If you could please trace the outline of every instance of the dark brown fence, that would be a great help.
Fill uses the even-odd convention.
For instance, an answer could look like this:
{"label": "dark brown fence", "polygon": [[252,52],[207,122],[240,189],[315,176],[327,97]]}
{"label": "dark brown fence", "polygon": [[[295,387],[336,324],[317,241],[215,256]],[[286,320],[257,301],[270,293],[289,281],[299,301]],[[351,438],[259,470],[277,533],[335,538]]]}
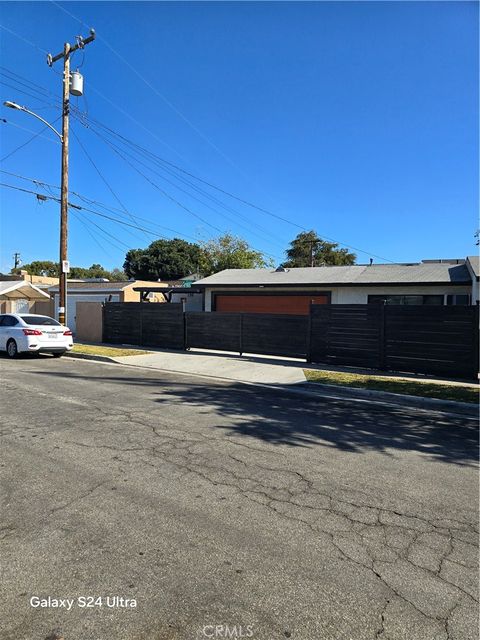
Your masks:
{"label": "dark brown fence", "polygon": [[186,318],[186,348],[198,348],[242,352],[241,339],[241,319],[240,314],[230,313],[221,313],[189,312],[185,314]]}
{"label": "dark brown fence", "polygon": [[478,370],[478,307],[456,306],[350,305],[312,305],[309,361],[313,362],[365,367],[419,373],[466,377],[476,377]]}
{"label": "dark brown fence", "polygon": [[308,316],[299,316],[275,314],[256,314],[187,312],[185,316],[186,336],[186,348],[200,348],[273,355],[280,355],[294,357],[306,357],[307,353],[308,323]]}
{"label": "dark brown fence", "polygon": [[110,343],[139,345],[175,349],[184,349],[184,316],[182,304],[118,303],[114,302],[104,304],[103,329],[103,340]]}
{"label": "dark brown fence", "polygon": [[312,305],[310,317],[292,315],[184,312],[181,304],[107,303],[104,307],[103,338],[105,342],[149,346],[170,349],[198,348],[305,358],[310,362],[450,376],[476,378],[478,370],[478,307],[457,306],[347,305]]}

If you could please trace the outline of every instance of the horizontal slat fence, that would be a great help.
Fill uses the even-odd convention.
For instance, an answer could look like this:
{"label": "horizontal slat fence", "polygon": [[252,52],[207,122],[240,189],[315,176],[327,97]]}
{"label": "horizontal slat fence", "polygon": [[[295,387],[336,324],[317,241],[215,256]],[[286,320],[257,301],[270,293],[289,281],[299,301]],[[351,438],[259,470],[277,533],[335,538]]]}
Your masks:
{"label": "horizontal slat fence", "polygon": [[478,307],[451,306],[370,305],[311,305],[310,360],[312,362],[449,376],[476,378],[478,373]]}
{"label": "horizontal slat fence", "polygon": [[311,362],[323,362],[332,364],[378,368],[382,367],[382,324],[381,317],[383,308],[378,305],[312,305],[311,312],[310,358]]}
{"label": "horizontal slat fence", "polygon": [[231,313],[221,313],[189,312],[185,314],[186,328],[186,348],[198,348],[241,352],[241,314]]}
{"label": "horizontal slat fence", "polygon": [[184,324],[182,304],[160,304],[111,302],[104,305],[103,328],[103,341],[115,344],[127,344],[177,349],[184,349]]}
{"label": "horizontal slat fence", "polygon": [[119,303],[113,302],[104,304],[103,319],[103,341],[115,344],[128,344],[173,349],[197,348],[304,358],[311,362],[449,376],[476,378],[478,371],[478,307],[457,306],[359,305],[311,305],[311,317],[274,314],[257,314],[184,312],[180,304]]}
{"label": "horizontal slat fence", "polygon": [[428,307],[424,306],[402,306],[385,306],[385,346],[386,368],[397,370],[430,374],[447,375],[455,375],[461,377],[473,375],[478,372],[476,337],[478,330],[477,311],[475,307],[459,306]]}
{"label": "horizontal slat fence", "polygon": [[303,358],[307,357],[308,345],[308,330],[309,320],[308,316],[303,316],[272,314],[243,314],[242,327],[242,352]]}

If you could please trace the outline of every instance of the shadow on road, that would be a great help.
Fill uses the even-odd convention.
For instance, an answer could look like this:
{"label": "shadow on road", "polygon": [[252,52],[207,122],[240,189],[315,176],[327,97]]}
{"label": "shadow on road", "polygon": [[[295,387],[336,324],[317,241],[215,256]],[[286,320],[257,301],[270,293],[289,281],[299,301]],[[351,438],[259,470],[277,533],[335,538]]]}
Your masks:
{"label": "shadow on road", "polygon": [[[105,376],[82,375],[65,371],[31,371],[40,375],[57,376],[66,379],[87,381],[104,386],[107,397],[109,385],[119,407],[128,402],[128,410],[149,411],[149,400],[159,405],[165,404],[195,407],[195,413],[209,412],[212,416],[211,427],[228,431],[230,435],[234,434],[275,444],[306,447],[318,445],[337,448],[343,451],[355,453],[375,451],[391,456],[395,450],[421,452],[431,459],[463,465],[474,465],[478,460],[478,433],[476,420],[470,419],[400,407],[391,407],[372,403],[318,397],[311,398],[277,390],[272,390],[236,383],[224,383],[188,378],[183,383],[170,374],[163,375],[158,371],[150,376],[140,374],[132,376],[117,374]],[[132,403],[131,393],[120,394],[117,385],[126,385],[131,392],[132,387],[148,388],[154,396],[139,393]],[[225,422],[217,419],[226,418]]]}

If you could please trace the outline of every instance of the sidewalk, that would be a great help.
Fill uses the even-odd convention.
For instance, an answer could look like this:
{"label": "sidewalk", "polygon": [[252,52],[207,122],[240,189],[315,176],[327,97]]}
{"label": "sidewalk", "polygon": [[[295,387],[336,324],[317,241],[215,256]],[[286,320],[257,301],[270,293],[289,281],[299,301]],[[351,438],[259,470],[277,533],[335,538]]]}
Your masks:
{"label": "sidewalk", "polygon": [[412,374],[398,374],[389,372],[342,366],[311,364],[302,359],[252,354],[242,355],[230,352],[196,349],[185,351],[177,351],[157,350],[138,356],[111,357],[115,362],[177,372],[220,377],[237,381],[268,384],[287,384],[306,383],[304,369],[335,372],[343,372],[378,376],[387,379],[426,382],[436,384],[479,388],[474,382],[436,378]]}
{"label": "sidewalk", "polygon": [[133,365],[176,372],[219,377],[235,381],[266,384],[294,384],[306,381],[303,369],[307,366],[304,360],[296,359],[255,355],[239,356],[238,354],[198,349],[194,349],[185,352],[157,351],[145,355],[111,358],[117,363]]}

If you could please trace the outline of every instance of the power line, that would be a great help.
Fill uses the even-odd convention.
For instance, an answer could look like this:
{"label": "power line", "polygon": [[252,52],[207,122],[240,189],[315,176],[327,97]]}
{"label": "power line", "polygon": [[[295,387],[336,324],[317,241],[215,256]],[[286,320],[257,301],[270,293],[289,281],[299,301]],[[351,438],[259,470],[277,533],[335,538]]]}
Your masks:
{"label": "power line", "polygon": [[[126,151],[122,150],[125,154],[144,167],[167,182],[180,191],[216,213],[239,226],[252,234],[256,235],[265,241],[261,236],[236,220],[208,204],[196,196],[190,193],[150,167],[150,166],[141,161],[136,157]],[[264,231],[261,227],[243,216],[238,212],[232,209],[232,213],[244,219],[252,226],[260,230],[263,234],[267,236],[267,241],[271,243],[272,234],[269,234],[267,230]],[[83,125],[95,132],[106,144],[110,143],[97,131],[95,131],[90,125]],[[196,191],[200,191],[204,196],[208,198],[209,194],[197,189],[194,184],[193,187]],[[118,146],[110,142],[111,147],[121,152]],[[180,178],[184,183],[190,186],[188,182],[184,181]],[[175,174],[170,172],[175,178]]]}
{"label": "power line", "polygon": [[142,176],[155,188],[164,195],[164,196],[195,217],[205,224],[219,232],[224,233],[221,229],[212,224],[190,209],[184,205],[159,186],[145,174],[136,167],[120,152],[108,141],[101,137],[96,131],[92,129],[93,132],[109,146],[120,157],[131,167]]}
{"label": "power line", "polygon": [[[88,118],[88,120],[95,122],[100,126],[122,139],[129,144],[142,150],[143,152],[172,167],[176,170],[208,186],[229,197],[234,199],[243,204],[303,231],[308,231],[305,227],[286,218],[270,211],[232,193],[187,171],[186,170],[142,147],[136,143],[126,138],[93,118]],[[322,238],[363,254],[371,256],[387,262],[394,263],[394,261],[365,250],[343,242],[325,235],[321,234]],[[95,89],[96,92],[117,108],[125,115],[141,126],[151,135],[155,137],[165,144],[161,139],[122,109],[118,108],[115,104]],[[165,197],[170,197],[169,195],[135,168],[136,171],[138,172],[154,186],[167,196]],[[55,3],[54,0],[49,0],[55,4],[63,11],[80,22],[82,22],[66,10]],[[41,51],[43,51],[33,43],[23,38],[14,32],[10,32],[19,37]],[[205,224],[207,224],[221,233],[222,232],[219,228],[212,225],[198,216]],[[196,216],[196,214],[187,208],[185,209]],[[183,206],[174,199],[172,200],[181,206]],[[18,74],[14,74],[19,77],[23,77]],[[178,152],[172,149],[178,156]],[[81,117],[86,118],[83,113]],[[98,132],[94,131],[98,136]],[[45,89],[43,91],[49,91]]]}
{"label": "power line", "polygon": [[[0,159],[0,162],[3,162],[10,157],[15,153],[29,144],[38,137],[42,135],[50,127],[46,126],[43,128],[37,133],[28,140],[22,144],[5,156]],[[53,121],[53,125],[54,124],[59,120],[61,116],[60,116],[55,120]]]}
{"label": "power line", "polygon": [[[101,207],[110,212],[114,213],[118,213],[125,216],[122,210],[107,205],[101,202],[89,198],[75,191],[70,191],[70,194],[75,196],[88,204]],[[197,238],[182,233],[177,230],[171,228],[163,225],[161,225],[150,219],[135,215],[136,220],[139,220],[147,223],[153,227],[157,227],[164,230],[169,231],[177,236],[181,236],[187,239],[197,242]],[[20,175],[15,173],[0,169],[0,173],[12,176],[32,183],[40,187],[44,188],[48,187],[60,190],[59,185],[54,185],[35,179]]]}
{"label": "power line", "polygon": [[[103,37],[97,38],[105,44],[110,51],[116,56],[140,79],[159,97],[187,124],[204,140],[228,162],[236,169],[242,173],[244,173],[216,144],[197,127],[172,103],[160,92],[126,59]],[[83,25],[85,24],[82,20],[60,5],[54,0],[50,0],[55,6],[74,19]]]}
{"label": "power line", "polygon": [[80,139],[72,127],[72,132],[75,138],[86,156],[104,183],[117,201],[125,212],[130,217],[133,222],[138,222],[135,218],[125,206],[111,186],[102,173],[84,146]]}
{"label": "power line", "polygon": [[[75,117],[80,119],[84,125],[88,128],[94,127],[96,123],[103,129],[126,145],[146,160],[153,163],[169,175],[188,187],[219,206],[223,209],[235,215],[235,221],[239,226],[245,227],[236,221],[238,217],[244,220],[250,225],[266,235],[270,241],[274,237],[270,230],[263,227],[235,209],[227,205],[222,201],[190,181],[177,174],[169,167],[176,167],[176,166],[123,137],[101,123],[92,118],[86,118],[82,115],[75,114]],[[192,197],[220,215],[224,215],[223,213],[205,203],[166,178],[162,175],[155,171],[149,166],[142,163],[135,157],[125,152],[136,161],[150,169],[154,173],[191,197]],[[189,175],[188,173],[178,168],[178,170]],[[284,242],[277,237],[277,241]],[[85,119],[89,124],[85,124]],[[227,219],[232,220],[227,215]],[[246,229],[251,233],[251,229]]]}
{"label": "power line", "polygon": [[48,53],[48,52],[29,40],[12,30],[3,25],[0,24],[0,28],[1,28],[20,39],[33,47],[45,55],[49,54]]}

